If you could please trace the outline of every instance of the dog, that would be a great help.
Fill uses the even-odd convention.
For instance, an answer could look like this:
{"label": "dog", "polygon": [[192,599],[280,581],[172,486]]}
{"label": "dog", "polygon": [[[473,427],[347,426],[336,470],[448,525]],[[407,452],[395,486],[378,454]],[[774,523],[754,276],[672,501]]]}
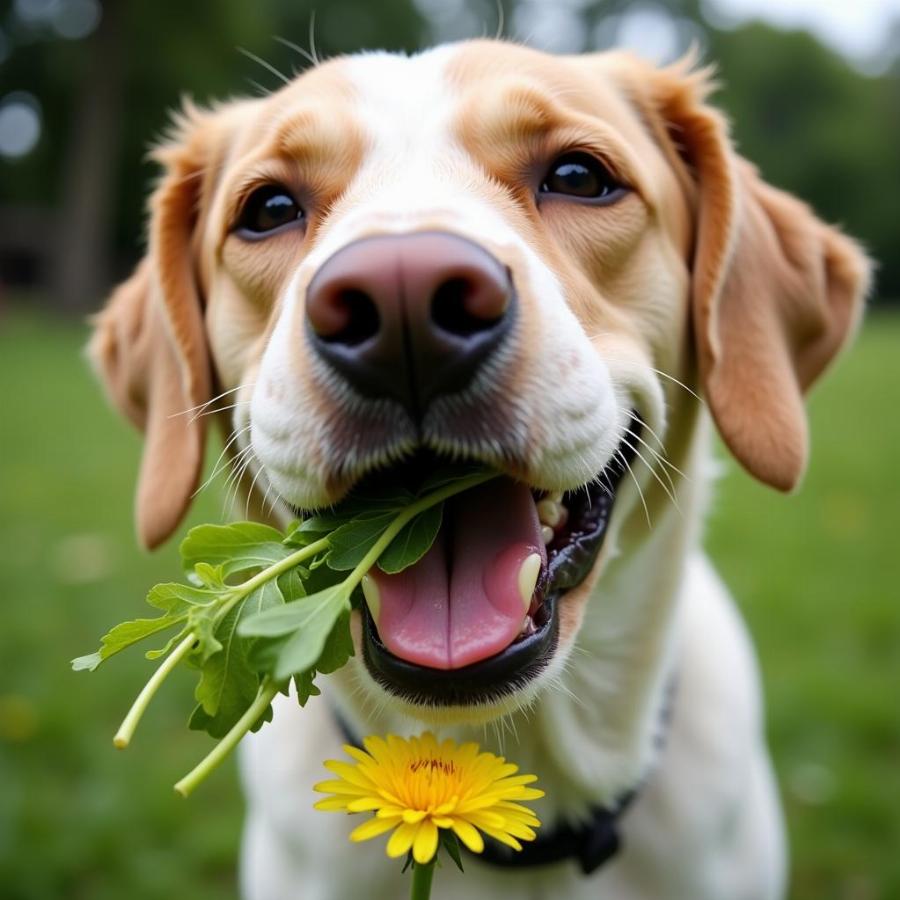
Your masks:
{"label": "dog", "polygon": [[707,102],[713,75],[690,59],[659,68],[621,51],[561,58],[502,41],[450,44],[413,56],[366,52],[317,65],[268,97],[183,109],[156,157],[164,172],[152,196],[147,255],[98,316],[89,352],[113,402],[146,435],[135,506],[139,539],[152,549],[175,531],[199,482],[208,416],[178,415],[216,402],[228,457],[241,462],[242,500],[257,518],[285,524],[298,511],[328,507],[356,486],[431,468],[448,458],[494,466],[504,478],[455,501],[439,540],[410,576],[374,576],[352,621],[356,655],[306,708],[279,697],[273,721],[244,742],[241,766],[249,804],[241,863],[242,891],[251,900],[338,900],[405,897],[409,884],[374,841],[347,851],[352,817],[313,814],[311,787],[348,737],[432,730],[509,755],[547,791],[536,807],[549,837],[523,867],[471,857],[462,876],[444,866],[435,897],[610,898],[617,900],[775,900],[786,891],[784,828],[763,733],[759,680],[751,644],[731,599],[700,549],[713,426],[741,466],[767,485],[790,492],[802,476],[809,444],[802,397],[853,333],[869,283],[869,263],[859,246],[800,202],[766,183],[732,147],[725,118]]}

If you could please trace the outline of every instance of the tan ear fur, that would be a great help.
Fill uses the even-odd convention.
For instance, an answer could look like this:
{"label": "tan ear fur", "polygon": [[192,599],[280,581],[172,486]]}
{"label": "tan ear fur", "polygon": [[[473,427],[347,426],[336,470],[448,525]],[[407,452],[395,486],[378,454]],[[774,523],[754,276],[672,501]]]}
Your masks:
{"label": "tan ear fur", "polygon": [[870,263],[857,244],[836,229],[821,222],[806,204],[762,182],[755,169],[733,151],[724,117],[704,102],[709,88],[708,72],[689,73],[684,64],[652,73],[655,107],[689,170],[696,188],[696,236],[693,262],[692,313],[700,376],[707,402],[725,443],[749,472],[762,481],[785,492],[798,485],[809,453],[803,395],[845,343],[859,318],[870,281]]}
{"label": "tan ear fur", "polygon": [[156,155],[169,169],[151,199],[148,253],[129,280],[118,287],[95,321],[95,331],[87,350],[112,401],[146,436],[136,495],[136,528],[141,543],[151,550],[169,537],[185,514],[202,470],[205,441],[205,419],[187,411],[207,401],[211,395],[211,372],[191,245],[204,164],[202,136],[167,148]]}

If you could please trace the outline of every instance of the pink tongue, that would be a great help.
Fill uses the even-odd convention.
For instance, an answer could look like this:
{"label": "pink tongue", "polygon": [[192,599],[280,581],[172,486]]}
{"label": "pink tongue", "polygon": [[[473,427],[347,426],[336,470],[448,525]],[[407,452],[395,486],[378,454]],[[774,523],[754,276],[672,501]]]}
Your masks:
{"label": "pink tongue", "polygon": [[380,594],[379,634],[388,651],[410,662],[436,669],[457,669],[497,654],[511,644],[522,628],[526,608],[519,593],[518,576],[522,562],[533,553],[539,553],[544,564],[547,560],[535,506],[529,487],[506,479],[497,479],[452,499],[445,508],[443,527],[433,547],[419,562],[394,576],[372,569]]}

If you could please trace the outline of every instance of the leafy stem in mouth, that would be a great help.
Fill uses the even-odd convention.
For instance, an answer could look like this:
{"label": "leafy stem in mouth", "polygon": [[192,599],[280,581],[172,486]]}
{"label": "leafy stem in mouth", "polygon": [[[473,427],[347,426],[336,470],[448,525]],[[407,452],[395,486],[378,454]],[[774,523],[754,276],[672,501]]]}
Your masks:
{"label": "leafy stem in mouth", "polygon": [[127,747],[145,710],[169,674],[182,662],[200,671],[190,727],[222,740],[175,788],[186,797],[231,752],[244,735],[272,718],[271,702],[293,679],[301,706],[319,692],[314,678],[338,670],[354,654],[349,625],[353,594],[367,572],[377,564],[384,572],[397,573],[418,561],[431,548],[441,526],[443,501],[498,476],[488,470],[457,467],[434,472],[415,493],[397,488],[349,498],[331,512],[294,523],[285,534],[270,526],[252,522],[196,526],[179,547],[188,583],[162,583],[151,588],[146,601],[162,613],[158,617],[121,622],[103,637],[99,651],[72,661],[74,670],[93,670],[111,656],[155,634],[177,629],[162,648],[146,652],[147,659],[164,658],[135,700],[114,738],[115,747]]}

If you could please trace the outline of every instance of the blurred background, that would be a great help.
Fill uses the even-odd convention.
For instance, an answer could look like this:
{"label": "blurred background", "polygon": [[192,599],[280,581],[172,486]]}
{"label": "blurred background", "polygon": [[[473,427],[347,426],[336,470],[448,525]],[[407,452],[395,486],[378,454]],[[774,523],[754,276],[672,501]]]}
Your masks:
{"label": "blurred background", "polygon": [[[3,898],[232,898],[242,803],[233,766],[210,781],[185,805],[170,785],[207,751],[207,739],[184,728],[192,691],[190,678],[175,679],[155,704],[128,754],[113,753],[110,738],[150,664],[129,653],[94,675],[70,673],[68,660],[93,648],[108,625],[141,612],[144,591],[177,572],[174,547],[149,557],[135,549],[130,508],[140,441],[106,408],[79,353],[87,334],[86,317],[141,255],[144,199],[154,174],[143,155],[184,92],[201,101],[271,89],[304,61],[274,39],[276,35],[309,47],[310,18],[315,6],[315,42],[320,56],[373,47],[414,50],[431,43],[497,31],[499,14],[494,0],[256,0],[154,0],[7,0],[0,4],[0,587],[0,893]],[[769,732],[793,845],[791,898],[896,900],[900,895],[900,569],[895,517],[900,510],[900,419],[897,414],[900,356],[900,0],[651,0],[647,2],[502,0],[505,35],[563,53],[625,45],[657,61],[670,61],[694,43],[718,66],[723,86],[716,101],[730,113],[740,150],[759,165],[767,180],[798,194],[863,241],[880,265],[876,292],[859,340],[810,401],[814,452],[809,475],[798,497],[784,498],[757,486],[722,455],[725,468],[708,529],[708,544],[750,623],[764,668]],[[207,490],[192,514],[192,523],[221,517],[221,498]]]}

